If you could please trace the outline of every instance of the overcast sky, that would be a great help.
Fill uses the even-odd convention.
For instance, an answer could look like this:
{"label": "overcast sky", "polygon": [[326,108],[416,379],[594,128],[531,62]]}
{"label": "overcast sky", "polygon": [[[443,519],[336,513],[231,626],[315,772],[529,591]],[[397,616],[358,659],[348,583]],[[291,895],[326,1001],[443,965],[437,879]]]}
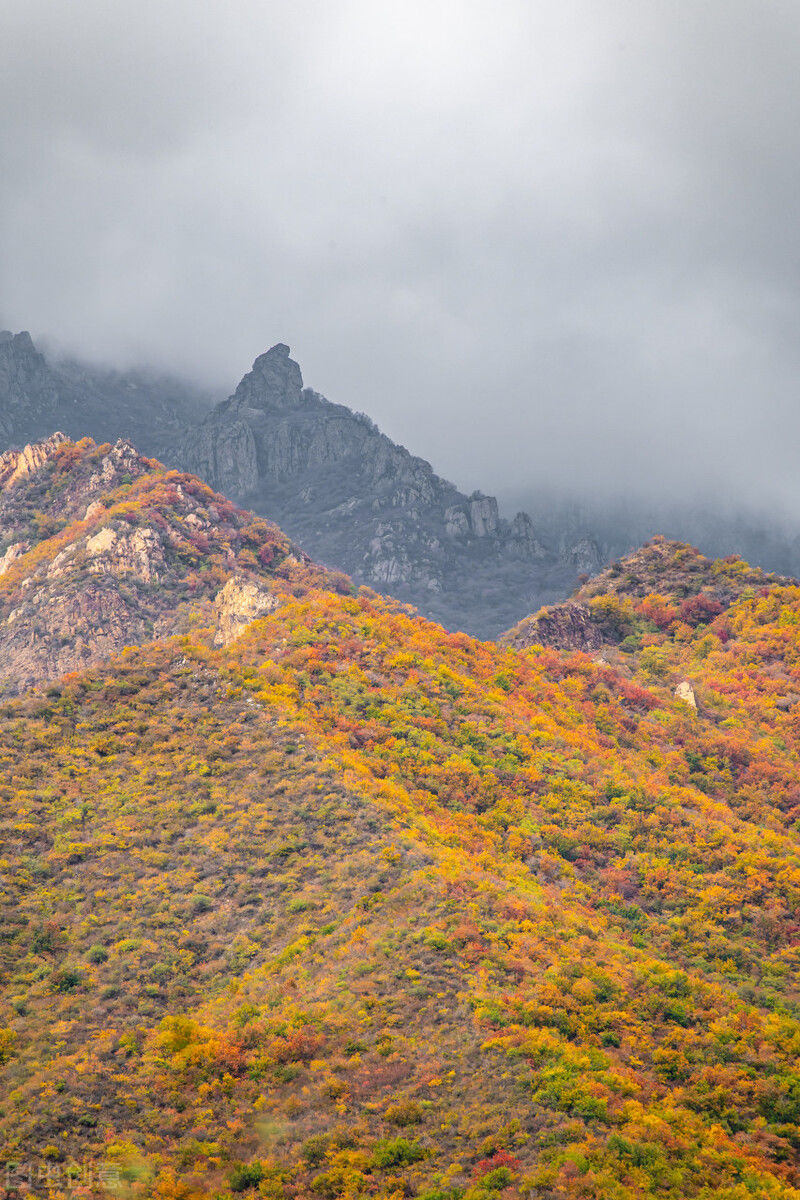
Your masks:
{"label": "overcast sky", "polygon": [[0,10],[0,321],[90,358],[171,367],[229,392],[257,354],[277,341],[288,341],[310,387],[362,411],[461,485],[504,493],[551,482],[569,489],[642,489],[677,494],[709,489],[725,500],[799,505],[800,5],[796,0],[326,0],[73,0],[3,0]]}

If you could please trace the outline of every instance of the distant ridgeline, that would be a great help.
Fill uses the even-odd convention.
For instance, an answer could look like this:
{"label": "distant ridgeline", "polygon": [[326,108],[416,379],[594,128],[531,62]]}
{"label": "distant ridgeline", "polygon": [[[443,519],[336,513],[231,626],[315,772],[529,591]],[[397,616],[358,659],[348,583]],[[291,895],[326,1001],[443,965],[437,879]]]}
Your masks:
{"label": "distant ridgeline", "polygon": [[258,358],[231,398],[218,405],[185,439],[179,451],[179,465],[281,524],[313,557],[345,570],[356,580],[415,604],[422,612],[447,626],[493,637],[527,611],[567,594],[580,571],[592,571],[600,565],[595,549],[586,538],[558,554],[540,540],[527,514],[520,512],[511,522],[499,518],[496,499],[477,492],[468,497],[434,473],[430,464],[384,436],[369,419],[304,387],[299,366],[289,356],[289,347],[279,344]]}
{"label": "distant ridgeline", "polygon": [[28,332],[0,331],[0,451],[42,439],[59,430],[76,439],[89,436],[99,442],[129,439],[142,453],[170,459],[175,438],[212,407],[212,394],[176,378],[148,371],[119,371],[70,359],[51,363],[36,348]]}

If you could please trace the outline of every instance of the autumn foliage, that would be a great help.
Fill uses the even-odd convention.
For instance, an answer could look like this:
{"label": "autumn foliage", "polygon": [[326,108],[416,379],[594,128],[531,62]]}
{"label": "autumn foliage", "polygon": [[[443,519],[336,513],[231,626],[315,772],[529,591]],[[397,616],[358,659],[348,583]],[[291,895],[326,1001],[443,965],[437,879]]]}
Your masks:
{"label": "autumn foliage", "polygon": [[[800,588],[776,582],[754,588],[737,562],[688,571],[697,559],[660,550],[661,576],[589,596],[612,638],[602,655],[570,654],[540,646],[521,652],[449,633],[369,593],[340,594],[312,571],[283,580],[281,605],[224,650],[203,631],[146,644],[3,705],[0,735],[3,865],[1,1158],[36,1165],[39,1194],[150,1197],[425,1197],[429,1200],[589,1197],[598,1200],[800,1198],[800,1028],[797,985],[800,884]],[[151,511],[171,523],[180,503],[175,478],[140,483]],[[251,547],[257,563],[289,552],[259,529]],[[697,708],[674,695],[680,682],[691,684]]]}

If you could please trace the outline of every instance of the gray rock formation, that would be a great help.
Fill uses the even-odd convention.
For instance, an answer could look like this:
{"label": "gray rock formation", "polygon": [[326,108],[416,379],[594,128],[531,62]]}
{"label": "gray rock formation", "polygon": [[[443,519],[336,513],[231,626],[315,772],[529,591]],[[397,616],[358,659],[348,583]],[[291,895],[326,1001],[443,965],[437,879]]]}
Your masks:
{"label": "gray rock formation", "polygon": [[175,441],[212,407],[213,395],[174,378],[147,372],[121,372],[72,360],[50,363],[36,347],[28,333],[0,332],[0,450],[36,442],[60,428],[71,438],[93,437],[98,443],[128,438],[144,453],[161,458],[170,457]]}
{"label": "gray rock formation", "polygon": [[588,652],[600,649],[603,645],[602,633],[592,618],[591,610],[584,604],[571,600],[544,609],[520,622],[500,639],[503,643],[521,649],[538,644],[551,646],[563,650],[577,650]]}
{"label": "gray rock formation", "polygon": [[520,512],[510,523],[499,516],[496,498],[477,492],[467,496],[435,474],[430,464],[384,436],[371,420],[304,387],[300,369],[286,345],[280,344],[258,357],[231,397],[218,406],[185,437],[178,453],[178,465],[201,476],[213,487],[276,521],[316,559],[347,571],[356,581],[396,595],[445,625],[492,637],[526,611],[567,594],[579,571],[569,555],[553,552],[538,537],[529,516]]}
{"label": "gray rock formation", "polygon": [[18,430],[29,430],[37,426],[45,433],[51,433],[56,422],[54,416],[58,403],[58,390],[52,374],[43,357],[35,348],[29,334],[25,331],[16,335],[4,330],[0,334],[0,437],[5,446],[17,440],[33,441],[35,436],[26,432],[23,439],[18,438]]}

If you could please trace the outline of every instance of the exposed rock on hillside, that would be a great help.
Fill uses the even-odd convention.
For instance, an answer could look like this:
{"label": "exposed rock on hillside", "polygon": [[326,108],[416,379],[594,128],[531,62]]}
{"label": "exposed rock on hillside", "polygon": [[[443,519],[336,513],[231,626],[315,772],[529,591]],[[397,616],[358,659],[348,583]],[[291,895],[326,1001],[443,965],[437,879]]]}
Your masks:
{"label": "exposed rock on hillside", "polygon": [[217,626],[214,641],[215,645],[227,646],[239,636],[252,621],[275,610],[280,602],[278,595],[260,581],[238,577],[231,577],[221,590],[215,601],[215,611]]}
{"label": "exposed rock on hillside", "polygon": [[251,620],[275,608],[279,593],[321,582],[350,590],[348,581],[318,568],[273,525],[237,508],[196,479],[167,469],[140,455],[128,442],[99,446],[87,439],[76,445],[59,433],[42,442],[1,456],[0,465],[0,691],[12,692],[102,660],[124,647],[182,631],[205,614],[209,625],[216,623],[219,639],[226,644]]}
{"label": "exposed rock on hillside", "polygon": [[343,568],[356,580],[388,591],[448,626],[492,637],[517,614],[566,593],[585,563],[585,553],[558,555],[542,543],[527,515],[521,512],[510,523],[500,517],[495,498],[478,493],[468,496],[435,474],[431,466],[382,434],[369,419],[304,388],[299,366],[289,356],[289,347],[280,343],[257,359],[232,396],[218,406],[183,442],[180,465],[277,521],[316,558]]}
{"label": "exposed rock on hillside", "polygon": [[558,649],[591,651],[599,649],[603,643],[602,633],[593,619],[591,610],[584,604],[574,601],[568,601],[562,604],[546,607],[517,625],[501,639],[504,643],[519,649],[535,644],[548,645]]}
{"label": "exposed rock on hillside", "polygon": [[57,446],[68,440],[65,434],[56,432],[42,442],[25,446],[21,451],[10,450],[0,455],[0,487],[5,487],[32,473],[41,467]]}
{"label": "exposed rock on hillside", "polygon": [[679,683],[675,689],[674,694],[677,699],[681,700],[693,709],[697,710],[697,703],[695,693],[689,681],[684,680]]}

